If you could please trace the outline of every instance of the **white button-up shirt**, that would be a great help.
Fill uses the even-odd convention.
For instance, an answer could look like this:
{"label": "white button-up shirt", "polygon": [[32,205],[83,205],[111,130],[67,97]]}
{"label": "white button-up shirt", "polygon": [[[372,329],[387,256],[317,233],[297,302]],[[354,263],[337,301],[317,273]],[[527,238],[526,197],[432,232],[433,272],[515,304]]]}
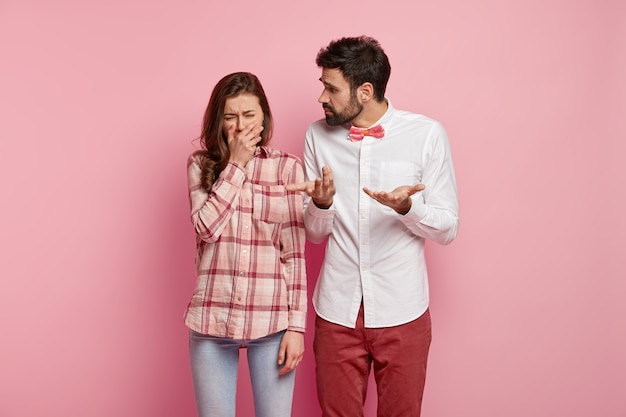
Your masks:
{"label": "white button-up shirt", "polygon": [[[312,124],[307,130],[304,154],[306,174],[310,181],[321,176],[322,167],[327,164],[332,169],[336,190],[332,207],[326,210],[318,208],[307,198],[305,210],[305,224],[308,239],[314,242],[321,242],[327,238],[325,257],[313,295],[313,304],[318,315],[328,321],[354,329],[361,302],[364,306],[365,326],[372,328],[396,326],[416,319],[426,311],[429,302],[427,273],[424,250],[425,238],[447,245],[456,237],[459,225],[456,185],[450,147],[446,133],[440,123],[425,116],[394,109],[389,101],[388,110],[376,124],[381,124],[386,131],[382,140],[367,136],[360,142],[352,142],[348,136],[349,126],[330,126],[322,119]],[[365,186],[374,191],[391,191],[399,186],[423,183],[426,189],[412,196],[412,207],[406,215],[400,215],[390,208],[380,204],[362,191]]]}

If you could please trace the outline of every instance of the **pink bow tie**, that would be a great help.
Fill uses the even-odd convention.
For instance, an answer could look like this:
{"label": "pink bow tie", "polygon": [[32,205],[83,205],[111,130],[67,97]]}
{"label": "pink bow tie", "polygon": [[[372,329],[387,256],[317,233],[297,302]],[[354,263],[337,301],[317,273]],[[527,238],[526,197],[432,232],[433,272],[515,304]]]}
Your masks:
{"label": "pink bow tie", "polygon": [[350,140],[354,141],[358,141],[362,140],[365,136],[369,136],[374,137],[380,139],[384,137],[384,129],[381,125],[377,125],[369,129],[363,129],[355,127],[351,127],[349,132],[349,136]]}

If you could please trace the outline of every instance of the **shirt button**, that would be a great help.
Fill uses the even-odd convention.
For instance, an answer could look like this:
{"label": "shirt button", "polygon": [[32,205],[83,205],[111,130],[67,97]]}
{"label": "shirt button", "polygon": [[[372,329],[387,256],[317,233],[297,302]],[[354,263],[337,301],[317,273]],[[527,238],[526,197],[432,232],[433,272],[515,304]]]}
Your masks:
{"label": "shirt button", "polygon": [[243,253],[246,254],[247,252],[246,248],[245,250],[244,248]]}
{"label": "shirt button", "polygon": [[241,276],[245,275],[244,274],[244,271],[240,271],[239,274]]}
{"label": "shirt button", "polygon": [[241,297],[238,297],[238,301],[241,301]]}

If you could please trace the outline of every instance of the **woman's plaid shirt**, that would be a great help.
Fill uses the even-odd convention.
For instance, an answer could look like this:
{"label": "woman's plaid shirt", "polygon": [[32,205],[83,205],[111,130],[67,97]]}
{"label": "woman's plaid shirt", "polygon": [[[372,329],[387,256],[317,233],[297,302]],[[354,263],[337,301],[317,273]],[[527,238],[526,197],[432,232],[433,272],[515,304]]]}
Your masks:
{"label": "woman's plaid shirt", "polygon": [[305,181],[302,164],[295,156],[267,147],[260,147],[245,168],[230,161],[208,193],[200,185],[201,171],[197,152],[188,158],[188,179],[192,221],[195,228],[197,245],[196,262],[197,279],[196,287],[185,314],[185,323],[191,329],[197,332],[214,336],[245,340],[259,338],[285,329],[304,332],[306,319],[307,289],[304,251],[305,245],[305,233],[303,221],[303,196],[299,193],[286,192],[284,185]]}

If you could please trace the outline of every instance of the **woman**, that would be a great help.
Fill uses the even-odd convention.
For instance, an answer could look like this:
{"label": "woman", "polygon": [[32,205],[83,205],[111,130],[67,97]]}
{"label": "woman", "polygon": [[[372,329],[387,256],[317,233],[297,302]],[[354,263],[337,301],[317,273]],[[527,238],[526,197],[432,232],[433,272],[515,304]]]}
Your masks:
{"label": "woman", "polygon": [[303,201],[300,193],[286,193],[284,185],[304,181],[303,167],[296,157],[267,146],[272,134],[272,118],[267,99],[259,80],[253,74],[240,72],[228,75],[218,82],[213,91],[205,113],[200,140],[203,150],[193,153],[188,159],[188,178],[192,221],[195,227],[197,247],[196,260],[197,284],[185,315],[185,323],[190,329],[190,355],[196,403],[200,417],[234,417],[237,370],[240,347],[246,347],[257,417],[290,417],[296,366],[302,361],[307,300],[304,250],[305,234],[302,216]]}

